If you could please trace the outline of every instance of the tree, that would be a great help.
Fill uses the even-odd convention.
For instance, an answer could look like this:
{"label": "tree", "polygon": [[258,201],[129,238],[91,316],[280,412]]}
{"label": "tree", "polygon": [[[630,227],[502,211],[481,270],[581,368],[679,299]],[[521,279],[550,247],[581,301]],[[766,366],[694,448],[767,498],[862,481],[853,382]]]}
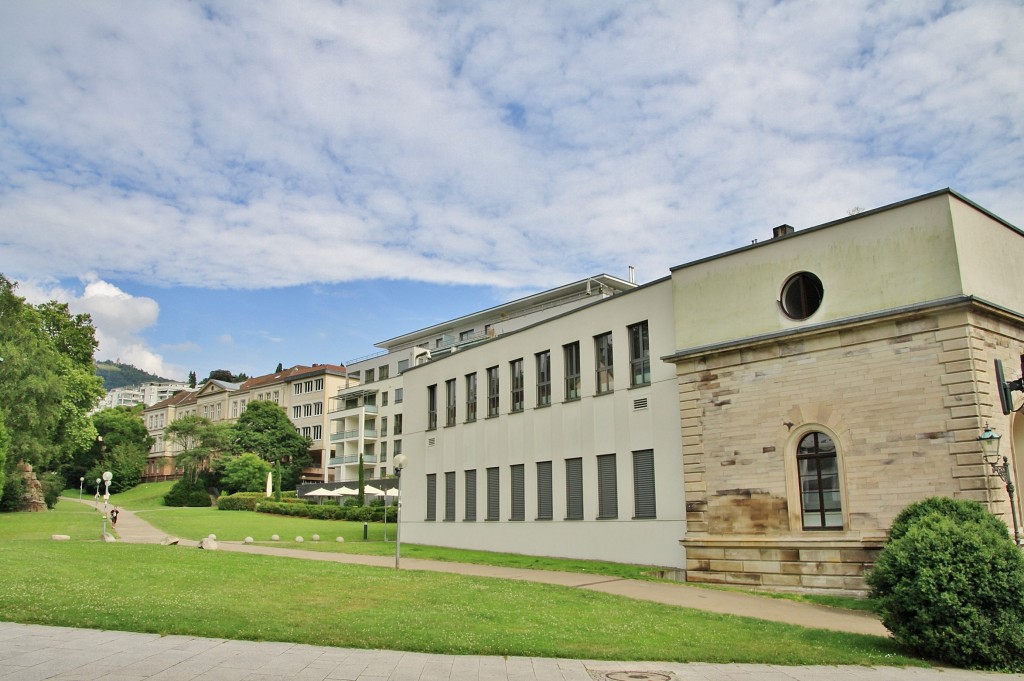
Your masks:
{"label": "tree", "polygon": [[201,473],[211,471],[218,456],[231,452],[236,448],[233,427],[229,424],[213,424],[209,419],[191,414],[174,421],[165,430],[165,437],[171,442],[181,447],[181,451],[175,456],[175,465],[183,471],[185,478],[194,484],[199,478]]}
{"label": "tree", "polygon": [[0,497],[2,497],[4,487],[6,478],[6,467],[7,453],[10,442],[10,438],[4,425],[3,412],[0,410]]}
{"label": "tree", "polygon": [[89,480],[95,479],[95,471],[110,470],[114,476],[112,491],[120,492],[137,485],[140,481],[153,440],[149,435],[141,416],[141,406],[135,407],[121,406],[96,412],[91,419],[100,440],[94,443],[81,455],[76,457],[64,470],[64,477],[70,487],[77,485],[80,475]]}
{"label": "tree", "polygon": [[207,379],[208,380],[218,380],[226,382],[234,382],[234,375],[229,370],[223,369],[217,369],[211,371]]}
{"label": "tree", "polygon": [[282,363],[278,363],[276,369],[275,368],[275,373],[279,373],[283,371],[283,365]]}
{"label": "tree", "polygon": [[190,371],[188,375],[188,388],[196,388],[196,375],[195,371]]}
{"label": "tree", "polygon": [[249,403],[234,426],[237,437],[237,445],[242,451],[253,452],[270,463],[282,463],[282,484],[289,489],[294,489],[301,476],[302,468],[310,462],[308,450],[312,440],[298,434],[284,410],[274,402],[257,400]]}
{"label": "tree", "polygon": [[87,415],[102,394],[102,381],[96,376],[91,357],[97,344],[89,315],[71,315],[66,305],[52,301],[36,307],[15,294],[16,284],[0,274],[0,370],[0,410],[11,438],[7,469],[23,459],[39,471],[60,466],[91,445],[96,435]]}
{"label": "tree", "polygon": [[223,464],[220,482],[222,490],[227,493],[242,492],[258,492],[264,490],[267,476],[271,471],[271,465],[254,453],[244,453],[230,459]]}

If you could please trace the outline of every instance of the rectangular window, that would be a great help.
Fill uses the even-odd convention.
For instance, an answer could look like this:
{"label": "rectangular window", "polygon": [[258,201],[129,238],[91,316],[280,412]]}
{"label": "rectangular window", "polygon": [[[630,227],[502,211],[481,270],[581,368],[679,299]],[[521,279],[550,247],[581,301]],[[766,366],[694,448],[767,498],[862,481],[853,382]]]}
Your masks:
{"label": "rectangular window", "polygon": [[469,521],[476,521],[477,518],[476,509],[477,502],[476,497],[476,469],[464,470],[464,491],[465,497],[464,520]]}
{"label": "rectangular window", "polygon": [[372,367],[365,370],[365,383],[370,383],[374,382],[375,378],[375,371]]}
{"label": "rectangular window", "polygon": [[553,520],[552,486],[552,461],[545,461],[536,463],[537,473],[537,520]]}
{"label": "rectangular window", "polygon": [[653,450],[633,451],[634,509],[634,518],[639,519],[647,518],[652,519],[656,517],[655,472]]}
{"label": "rectangular window", "polygon": [[378,368],[378,380],[384,380],[389,378],[389,365],[383,365]]}
{"label": "rectangular window", "polygon": [[395,414],[394,419],[394,435],[398,435],[402,434],[403,418],[403,414]]}
{"label": "rectangular window", "polygon": [[456,473],[452,471],[445,473],[445,505],[444,520],[450,522],[455,520],[456,506]]}
{"label": "rectangular window", "polygon": [[537,389],[537,406],[545,406],[550,405],[551,397],[550,350],[535,354],[536,361]]}
{"label": "rectangular window", "polygon": [[[380,443],[380,454],[379,461],[383,462],[387,461],[388,446],[388,442],[384,441]],[[381,476],[383,477],[384,473],[382,472]]]}
{"label": "rectangular window", "polygon": [[518,412],[523,411],[525,399],[525,379],[523,367],[523,360],[520,358],[510,362],[511,390],[511,412]]}
{"label": "rectangular window", "polygon": [[565,400],[574,400],[580,398],[581,367],[580,362],[580,349],[579,342],[575,342],[570,344],[563,346],[564,362],[564,366]]}
{"label": "rectangular window", "polygon": [[387,406],[389,402],[389,395],[387,391],[383,391],[381,394],[381,401],[380,406]]}
{"label": "rectangular window", "polygon": [[324,387],[324,380],[323,378],[319,378],[315,380],[315,385],[314,389],[317,391],[322,391]]}
{"label": "rectangular window", "polygon": [[525,521],[525,467],[522,463],[510,467],[511,477],[511,521]]}
{"label": "rectangular window", "polygon": [[396,456],[402,452],[402,440],[393,440],[394,453]]}
{"label": "rectangular window", "polygon": [[427,405],[428,416],[427,429],[432,430],[437,428],[437,386],[435,385],[428,386]]}
{"label": "rectangular window", "polygon": [[397,369],[400,374],[408,369],[410,364],[410,360],[406,359],[398,361]]}
{"label": "rectangular window", "polygon": [[320,440],[322,437],[322,425],[316,425],[312,427],[312,439],[316,440]]}
{"label": "rectangular window", "polygon": [[404,394],[404,388],[396,388],[394,392],[395,392],[395,403],[397,404],[403,402]]}
{"label": "rectangular window", "polygon": [[293,387],[294,387],[294,394],[298,395],[303,393],[302,392],[302,384],[300,383],[295,383]]}
{"label": "rectangular window", "polygon": [[615,454],[597,456],[598,478],[598,519],[610,519],[617,518],[617,492],[616,459]]}
{"label": "rectangular window", "polygon": [[472,373],[465,376],[466,398],[466,421],[471,422],[475,421],[477,417],[477,373]]}
{"label": "rectangular window", "polygon": [[471,339],[473,333],[473,329],[466,331],[461,331],[459,334],[459,338],[460,342],[467,341]]}
{"label": "rectangular window", "polygon": [[388,417],[383,415],[380,419],[380,434],[379,432],[380,437],[386,437],[388,433]]}
{"label": "rectangular window", "polygon": [[487,384],[488,396],[487,417],[497,416],[499,412],[499,383],[498,366],[487,368]]}
{"label": "rectangular window", "polygon": [[610,393],[613,389],[613,367],[612,332],[594,337],[595,355],[596,389],[597,394]]}
{"label": "rectangular window", "polygon": [[582,458],[573,458],[565,460],[566,472],[566,520],[584,519]]}
{"label": "rectangular window", "polygon": [[499,468],[496,467],[486,468],[487,478],[487,514],[485,520],[490,521],[496,521],[500,519],[500,481]]}
{"label": "rectangular window", "polygon": [[426,515],[425,520],[430,521],[436,520],[436,474],[428,474],[427,476],[426,505]]}
{"label": "rectangular window", "polygon": [[303,416],[306,417],[312,416],[313,409],[312,404],[304,404],[303,407]]}
{"label": "rectangular window", "polygon": [[273,394],[273,400],[274,402],[279,404],[280,400],[280,396],[279,391],[275,390]]}
{"label": "rectangular window", "polygon": [[644,321],[628,327],[630,364],[631,374],[631,386],[649,385],[651,381],[651,374],[648,321]]}
{"label": "rectangular window", "polygon": [[304,382],[304,390],[305,392],[309,392],[313,391],[313,380],[309,380]]}
{"label": "rectangular window", "polygon": [[451,379],[446,381],[446,426],[450,427],[455,425],[456,421],[456,379]]}
{"label": "rectangular window", "polygon": [[323,402],[318,402],[313,404],[313,415],[318,416],[323,414]]}
{"label": "rectangular window", "polygon": [[307,426],[306,426],[302,428],[301,433],[303,437],[311,438],[311,427]]}
{"label": "rectangular window", "polygon": [[231,417],[235,419],[238,415],[238,402],[236,401],[232,401],[231,406]]}

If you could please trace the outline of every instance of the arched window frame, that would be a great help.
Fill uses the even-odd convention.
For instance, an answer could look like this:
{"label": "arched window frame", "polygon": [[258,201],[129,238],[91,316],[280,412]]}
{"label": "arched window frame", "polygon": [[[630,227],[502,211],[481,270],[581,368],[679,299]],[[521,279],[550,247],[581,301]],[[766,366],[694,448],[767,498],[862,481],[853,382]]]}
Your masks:
{"label": "arched window frame", "polygon": [[[785,448],[785,466],[787,485],[788,513],[791,532],[800,533],[828,534],[845,533],[850,530],[850,519],[847,478],[845,468],[844,444],[835,431],[821,423],[806,423],[792,429]],[[843,528],[811,529],[804,529],[802,515],[802,503],[797,455],[799,444],[805,436],[815,431],[828,436],[836,446],[836,460],[839,478],[842,519]]]}

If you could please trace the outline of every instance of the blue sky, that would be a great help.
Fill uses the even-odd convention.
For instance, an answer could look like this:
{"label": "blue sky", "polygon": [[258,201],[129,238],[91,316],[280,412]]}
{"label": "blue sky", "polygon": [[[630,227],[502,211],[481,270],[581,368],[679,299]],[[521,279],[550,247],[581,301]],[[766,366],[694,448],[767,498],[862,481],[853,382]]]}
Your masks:
{"label": "blue sky", "polygon": [[94,316],[100,341],[99,359],[115,358],[172,378],[224,368],[257,376],[283,364],[347,361],[372,352],[374,342],[599,272],[625,277],[632,264],[641,283],[666,275],[669,267],[765,238],[781,222],[803,228],[949,186],[1017,225],[1024,225],[1024,7],[1017,1],[671,2],[331,2],[320,0],[257,3],[184,1],[75,3],[39,0],[0,3],[0,270],[33,302],[56,298]]}

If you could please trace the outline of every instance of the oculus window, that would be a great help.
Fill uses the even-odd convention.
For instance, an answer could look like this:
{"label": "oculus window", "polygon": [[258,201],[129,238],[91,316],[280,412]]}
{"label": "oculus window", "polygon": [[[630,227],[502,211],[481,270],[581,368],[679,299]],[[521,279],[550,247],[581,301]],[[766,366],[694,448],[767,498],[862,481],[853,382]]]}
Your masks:
{"label": "oculus window", "polygon": [[791,319],[796,320],[807,319],[819,309],[823,298],[823,286],[821,280],[813,274],[808,272],[800,272],[790,276],[782,287],[779,303],[785,315]]}

